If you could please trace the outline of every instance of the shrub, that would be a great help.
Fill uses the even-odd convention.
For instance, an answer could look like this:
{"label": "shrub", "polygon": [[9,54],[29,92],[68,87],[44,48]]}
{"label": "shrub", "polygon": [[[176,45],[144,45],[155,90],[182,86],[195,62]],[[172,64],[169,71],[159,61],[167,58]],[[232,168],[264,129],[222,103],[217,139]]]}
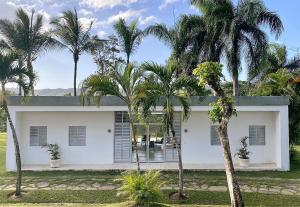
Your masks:
{"label": "shrub", "polygon": [[50,155],[50,159],[52,160],[56,160],[60,159],[60,157],[59,146],[56,144],[49,144],[42,147],[46,147],[48,148],[47,151],[48,151]]}
{"label": "shrub", "polygon": [[121,180],[122,182],[121,187],[117,190],[119,191],[119,195],[121,194],[127,196],[130,200],[134,201],[136,206],[148,206],[155,202],[161,201],[162,199],[162,193],[160,189],[163,184],[160,179],[160,172],[158,171],[149,171],[142,174],[138,174],[137,172],[128,171],[123,173],[122,176]]}
{"label": "shrub", "polygon": [[249,152],[248,150],[248,146],[247,141],[248,137],[246,136],[244,137],[242,137],[240,141],[241,143],[241,147],[239,148],[237,153],[236,154],[239,158],[244,159],[249,159],[250,150]]}

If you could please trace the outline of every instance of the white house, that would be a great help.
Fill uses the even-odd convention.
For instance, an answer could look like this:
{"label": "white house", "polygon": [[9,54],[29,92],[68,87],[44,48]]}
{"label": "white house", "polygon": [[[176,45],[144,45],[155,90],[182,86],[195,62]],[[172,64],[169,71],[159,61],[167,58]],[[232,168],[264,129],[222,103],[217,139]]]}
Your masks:
{"label": "white house", "polygon": [[[61,169],[88,169],[92,170],[115,169],[132,169],[136,167],[130,134],[130,129],[127,117],[127,107],[119,98],[111,96],[102,97],[101,106],[89,105],[82,106],[79,97],[32,97],[25,103],[18,97],[8,97],[8,107],[15,125],[20,145],[22,164],[23,170],[49,170],[49,154],[41,146],[45,144],[58,144],[60,148],[62,164]],[[233,156],[240,145],[240,137],[249,136],[250,166],[244,170],[289,170],[289,142],[288,119],[288,106],[289,102],[287,97],[235,97],[237,116],[232,118],[229,125],[229,137]],[[177,106],[175,122],[176,134],[180,141],[182,148],[182,156],[185,169],[224,169],[222,151],[215,128],[215,124],[210,123],[208,118],[209,104],[217,98],[209,97],[202,99],[193,96],[190,117],[186,122],[181,120],[181,108]],[[141,167],[145,169],[153,168],[160,169],[177,169],[176,151],[174,145],[166,135],[162,124],[160,111],[162,107],[157,107],[157,112],[153,114],[146,123],[137,118],[134,126],[137,130],[138,150],[142,162]],[[8,125],[7,139],[6,170],[11,171],[16,170],[13,140],[10,128]],[[235,164],[237,158],[233,157]]]}

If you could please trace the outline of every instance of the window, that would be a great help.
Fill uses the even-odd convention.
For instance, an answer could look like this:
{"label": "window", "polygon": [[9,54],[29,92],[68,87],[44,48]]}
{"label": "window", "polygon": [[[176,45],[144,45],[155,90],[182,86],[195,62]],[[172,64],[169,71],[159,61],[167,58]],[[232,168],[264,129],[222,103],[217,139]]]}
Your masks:
{"label": "window", "polygon": [[249,126],[249,145],[265,145],[265,126]]}
{"label": "window", "polygon": [[30,126],[30,146],[43,146],[47,144],[47,126]]}
{"label": "window", "polygon": [[69,146],[85,146],[86,144],[86,127],[84,126],[70,126],[69,129]]}
{"label": "window", "polygon": [[215,126],[211,126],[210,134],[211,136],[211,145],[221,145],[217,130],[217,127],[219,126],[213,125]]}

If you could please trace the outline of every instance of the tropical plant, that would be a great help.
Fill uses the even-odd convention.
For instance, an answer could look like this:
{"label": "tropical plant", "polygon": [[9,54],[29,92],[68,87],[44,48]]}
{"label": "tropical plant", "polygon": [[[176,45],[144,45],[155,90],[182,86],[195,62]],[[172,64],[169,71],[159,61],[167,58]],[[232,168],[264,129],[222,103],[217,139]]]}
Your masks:
{"label": "tropical plant", "polygon": [[[3,41],[1,41],[1,47],[10,50],[14,50],[14,52],[19,54],[18,61],[19,67],[23,67],[23,63],[26,67],[33,74],[33,62],[42,54],[49,49],[53,49],[59,45],[57,41],[51,37],[51,33],[49,31],[45,31],[43,15],[39,14],[36,14],[34,10],[31,11],[30,15],[25,12],[22,8],[21,8],[16,11],[16,21],[11,21],[7,19],[0,19],[0,33],[3,37]],[[31,92],[34,96],[34,85],[35,79],[32,79],[31,82],[32,87]],[[25,61],[25,64],[22,62]],[[22,77],[19,78],[22,79]]]}
{"label": "tropical plant", "polygon": [[231,0],[225,0],[221,1],[217,0],[191,0],[191,2],[194,6],[198,7],[203,14],[208,26],[208,30],[210,30],[214,33],[211,37],[216,37],[216,42],[223,42],[223,48],[220,49],[225,53],[228,65],[228,69],[233,79],[233,95],[235,96],[239,95],[239,87],[238,83],[239,73],[241,70],[242,54],[246,54],[245,57],[247,60],[249,70],[257,67],[259,63],[260,57],[265,51],[267,46],[267,40],[265,32],[261,28],[262,25],[266,25],[270,27],[271,32],[276,34],[277,38],[283,30],[283,26],[279,16],[276,13],[269,11],[261,0],[240,0],[236,6],[232,2]]}
{"label": "tropical plant", "polygon": [[162,185],[165,183],[160,180],[160,172],[158,171],[149,171],[142,174],[137,173],[128,171],[123,173],[122,176],[121,180],[122,182],[121,187],[117,190],[119,191],[119,195],[124,195],[128,196],[129,199],[134,201],[135,202],[135,206],[151,206],[153,203],[161,201],[163,197],[161,190]]}
{"label": "tropical plant", "polygon": [[63,12],[62,16],[51,21],[51,23],[55,28],[54,33],[58,38],[62,45],[64,45],[71,52],[73,56],[74,66],[74,96],[76,96],[77,88],[77,66],[79,59],[80,55],[85,52],[89,52],[93,48],[94,44],[101,40],[96,37],[91,37],[90,32],[92,28],[93,22],[92,20],[87,27],[79,20],[76,9],[74,11],[68,10]]}
{"label": "tropical plant", "polygon": [[267,49],[265,53],[261,56],[260,65],[254,70],[250,71],[249,78],[250,81],[254,79],[257,81],[261,80],[263,77],[270,73],[273,73],[282,68],[285,68],[291,71],[295,71],[300,68],[300,57],[297,55],[291,58],[288,58],[288,53],[287,49],[285,45],[281,45],[276,43],[271,43],[273,44],[269,44]]}
{"label": "tropical plant", "polygon": [[239,158],[244,159],[249,159],[250,150],[249,152],[248,147],[248,142],[247,144],[248,137],[246,136],[244,137],[242,137],[240,141],[241,145],[242,146],[238,149],[236,154],[234,155],[237,155]]}
{"label": "tropical plant", "polygon": [[108,73],[112,70],[114,70],[119,63],[123,63],[125,61],[120,57],[118,55],[120,52],[119,47],[118,40],[115,36],[111,35],[113,36],[109,36],[107,40],[102,40],[104,41],[96,43],[94,46],[91,50],[91,53],[93,57],[94,61],[97,65],[98,67],[98,71],[103,74]]}
{"label": "tropical plant", "polygon": [[233,104],[233,99],[227,96],[224,91],[221,85],[221,78],[223,78],[222,71],[222,65],[216,62],[203,62],[194,70],[194,74],[199,77],[199,84],[202,86],[209,85],[213,89],[216,96],[218,96],[218,101],[211,103],[211,109],[209,112],[209,119],[214,123],[218,122],[220,124],[217,128],[218,133],[222,147],[228,186],[229,191],[231,200],[231,207],[240,207],[245,206],[243,200],[241,192],[236,175],[233,164],[228,136],[228,124],[230,119],[232,115],[236,115],[236,111]]}
{"label": "tropical plant", "polygon": [[0,111],[0,132],[6,132],[6,121],[7,119],[5,113],[1,108]]}
{"label": "tropical plant", "polygon": [[25,96],[27,94],[30,87],[29,83],[23,82],[18,78],[20,75],[28,77],[28,79],[34,78],[34,75],[30,73],[31,72],[24,68],[20,68],[16,66],[16,62],[18,58],[18,55],[11,53],[6,54],[0,53],[0,80],[2,91],[0,96],[0,100],[1,108],[5,111],[7,119],[11,129],[14,146],[15,150],[16,164],[17,169],[16,174],[16,190],[15,195],[20,197],[21,193],[21,179],[22,175],[21,166],[21,160],[19,144],[16,131],[9,111],[7,106],[7,102],[6,97],[7,93],[4,86],[8,83],[18,83],[23,88]]}
{"label": "tropical plant", "polygon": [[171,50],[171,55],[170,59],[177,62],[180,66],[178,67],[180,71],[176,71],[179,73],[184,72],[187,74],[191,74],[191,70],[197,66],[198,60],[198,54],[201,50],[204,39],[206,33],[205,28],[205,24],[202,18],[198,16],[194,15],[183,15],[179,20],[173,27],[169,28],[163,24],[157,24],[149,26],[145,30],[145,34],[149,35],[153,35],[164,42]]}
{"label": "tropical plant", "polygon": [[135,149],[137,166],[137,171],[140,172],[140,164],[137,146],[136,131],[134,125],[134,118],[135,106],[137,99],[141,94],[141,90],[139,90],[140,82],[141,84],[142,71],[136,68],[131,64],[124,66],[124,64],[119,64],[114,71],[113,69],[109,74],[96,74],[92,75],[85,79],[82,85],[83,90],[82,95],[82,100],[85,105],[85,99],[95,98],[95,101],[99,103],[101,100],[101,96],[107,95],[111,95],[119,97],[123,101],[125,102],[128,108],[128,116],[130,124],[133,143]]}
{"label": "tropical plant", "polygon": [[50,159],[53,160],[58,160],[60,159],[60,155],[59,146],[56,144],[49,144],[42,147],[46,147],[48,152],[49,152],[49,153],[51,157]]}
{"label": "tropical plant", "polygon": [[126,55],[126,62],[128,65],[130,61],[130,57],[141,43],[144,34],[143,31],[138,28],[138,22],[137,20],[133,21],[127,25],[124,19],[120,18],[114,25],[114,29],[117,34],[120,44],[121,49]]}
{"label": "tropical plant", "polygon": [[183,75],[177,76],[177,65],[175,61],[171,61],[165,66],[159,65],[155,63],[151,62],[147,62],[142,64],[141,68],[148,73],[146,80],[140,87],[143,92],[144,97],[142,96],[139,97],[139,101],[137,105],[142,105],[143,113],[146,117],[150,113],[149,110],[156,107],[156,104],[160,101],[162,105],[163,121],[165,125],[167,134],[170,138],[170,133],[172,139],[175,143],[177,151],[178,158],[179,180],[178,198],[180,199],[184,197],[183,190],[183,171],[181,151],[181,144],[177,137],[180,136],[175,134],[174,123],[174,104],[175,102],[181,106],[183,111],[183,119],[187,119],[189,115],[190,109],[190,95],[203,95],[204,91],[202,87],[198,86],[196,79]]}

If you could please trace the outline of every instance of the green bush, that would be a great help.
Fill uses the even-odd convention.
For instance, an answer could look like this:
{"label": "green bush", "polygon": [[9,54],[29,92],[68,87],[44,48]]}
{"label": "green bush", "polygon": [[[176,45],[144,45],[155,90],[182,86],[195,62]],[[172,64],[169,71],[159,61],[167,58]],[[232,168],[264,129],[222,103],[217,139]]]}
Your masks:
{"label": "green bush", "polygon": [[163,184],[163,183],[160,179],[160,172],[158,171],[149,171],[142,174],[138,174],[137,172],[127,171],[129,172],[124,172],[121,179],[122,183],[120,188],[118,189],[119,195],[124,195],[128,197],[131,201],[134,201],[136,206],[149,206],[155,202],[161,201],[163,197],[163,195],[160,189]]}

